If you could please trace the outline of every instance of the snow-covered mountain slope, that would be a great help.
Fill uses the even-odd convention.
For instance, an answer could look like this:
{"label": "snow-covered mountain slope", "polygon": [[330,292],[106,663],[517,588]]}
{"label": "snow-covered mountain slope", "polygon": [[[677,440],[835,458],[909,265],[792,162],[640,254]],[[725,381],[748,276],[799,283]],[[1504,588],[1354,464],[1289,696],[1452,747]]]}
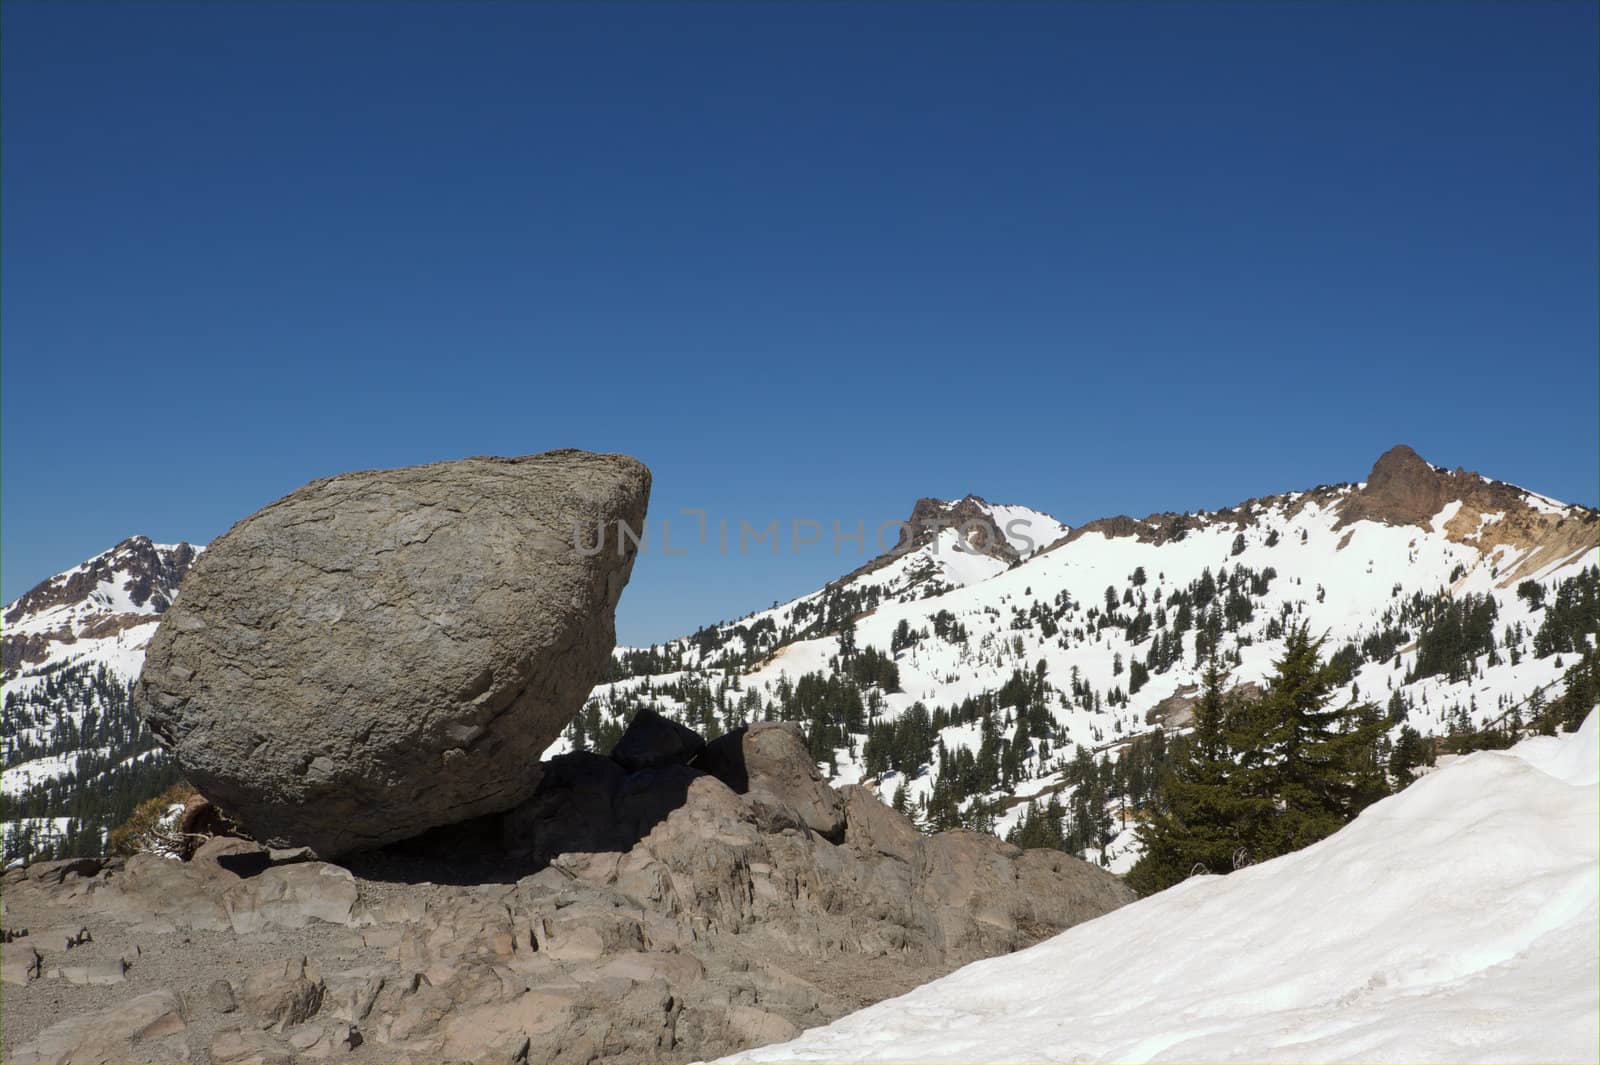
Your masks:
{"label": "snow-covered mountain slope", "polygon": [[[953,530],[926,535],[809,595],[658,648],[619,650],[617,677],[594,691],[590,733],[642,705],[729,726],[754,714],[798,715],[830,735],[838,779],[873,782],[887,801],[903,787],[913,804],[933,801],[943,763],[965,749],[981,763],[977,790],[965,784],[959,801],[970,825],[1006,832],[1025,815],[1023,800],[1050,793],[1071,797],[1063,756],[1078,747],[1116,759],[1120,745],[1159,726],[1182,726],[1199,685],[1199,637],[1214,624],[1235,687],[1259,684],[1270,674],[1286,625],[1304,620],[1349,669],[1341,698],[1368,699],[1387,709],[1396,735],[1406,724],[1427,735],[1475,727],[1544,700],[1582,646],[1593,641],[1594,622],[1570,620],[1576,602],[1593,602],[1597,513],[1471,473],[1435,468],[1403,446],[1380,457],[1366,481],[1258,498],[1216,512],[1098,520],[1067,531],[1046,548],[1011,557],[966,551]],[[892,657],[893,676],[858,672],[863,713],[830,729],[827,708],[794,696],[805,675],[846,673],[867,649]],[[871,754],[873,731],[918,709],[931,711],[933,731],[917,726],[924,757],[888,767]],[[1127,866],[1131,833],[1116,833],[1103,856],[1114,869]],[[912,519],[941,507],[953,520],[977,515],[960,504],[919,503]]]}
{"label": "snow-covered mountain slope", "polygon": [[1222,877],[1198,877],[1010,956],[992,958],[785,1042],[728,1061],[1191,1061],[1466,1061],[1594,1062],[1600,1040],[1597,896],[1600,892],[1600,832],[1596,718],[1592,714],[1577,734],[1527,739],[1511,750],[1469,755],[1366,810],[1346,828],[1307,849]]}
{"label": "snow-covered mountain slope", "polygon": [[154,743],[128,705],[128,688],[142,667],[144,649],[201,548],[184,543],[165,546],[138,535],[38,585],[3,609],[4,669],[0,711],[1,791],[6,800],[6,855],[18,850],[18,838],[31,830],[32,845],[44,844],[80,830],[104,828],[87,824],[99,813],[114,818],[130,800],[108,803],[96,801],[91,793],[129,787],[149,776]]}
{"label": "snow-covered mountain slope", "polygon": [[202,549],[183,543],[175,545],[153,544],[147,537],[135,536],[67,571],[47,579],[3,609],[3,678],[8,684],[24,673],[36,674],[51,667],[95,658],[134,677],[141,666],[143,649],[163,613],[178,594],[179,584]]}
{"label": "snow-covered mountain slope", "polygon": [[1070,532],[1070,528],[1048,515],[1022,506],[994,504],[971,494],[956,502],[925,498],[917,501],[908,520],[900,525],[897,547],[830,585],[876,589],[880,595],[931,595],[955,587],[963,587],[988,579],[1055,544]]}

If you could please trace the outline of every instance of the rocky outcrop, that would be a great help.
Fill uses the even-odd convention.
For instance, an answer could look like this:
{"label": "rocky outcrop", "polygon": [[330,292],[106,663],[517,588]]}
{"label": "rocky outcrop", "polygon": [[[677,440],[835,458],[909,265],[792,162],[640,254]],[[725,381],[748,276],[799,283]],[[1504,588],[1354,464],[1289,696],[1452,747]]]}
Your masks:
{"label": "rocky outcrop", "polygon": [[1434,467],[1407,445],[1398,445],[1383,454],[1374,465],[1364,486],[1342,501],[1337,529],[1361,520],[1427,528],[1453,503],[1453,512],[1444,520],[1443,531],[1452,541],[1475,546],[1485,558],[1495,557],[1497,585],[1504,588],[1541,570],[1593,550],[1600,537],[1600,514],[1579,505],[1558,506],[1514,485],[1459,468],[1452,471]]}
{"label": "rocky outcrop", "polygon": [[940,530],[947,528],[956,529],[967,549],[1012,564],[1020,560],[1021,555],[1008,541],[1004,530],[998,528],[988,501],[974,495],[968,495],[959,500],[949,501],[927,498],[917,499],[894,553],[899,554],[921,546],[935,538]]}
{"label": "rocky outcrop", "polygon": [[[987,556],[1011,566],[1018,563],[1023,556],[1008,540],[1006,531],[998,526],[990,504],[981,497],[970,494],[959,500],[949,501],[928,497],[918,498],[909,516],[900,526],[895,545],[857,568],[828,584],[828,588],[841,587],[884,568],[893,562],[934,542],[944,530],[954,530],[961,541],[959,549],[970,554]],[[885,537],[893,527],[891,523],[877,534]],[[1045,545],[1035,543],[1035,549],[1042,549]]]}
{"label": "rocky outcrop", "polygon": [[835,791],[824,783],[809,755],[803,731],[793,722],[762,722],[730,732],[709,745],[694,763],[743,795],[768,827],[785,828],[785,818],[791,815],[808,830],[835,843],[842,838],[846,822],[843,802]]}
{"label": "rocky outcrop", "polygon": [[48,1028],[36,1038],[5,1057],[18,1065],[65,1062],[99,1065],[111,1063],[149,1063],[187,1060],[191,1046],[182,1038],[187,1026],[183,1018],[184,1006],[178,996],[169,990],[151,990],[113,1006],[72,1016]]}
{"label": "rocky outcrop", "polygon": [[1449,501],[1462,499],[1483,481],[1478,475],[1459,470],[1453,473],[1435,468],[1408,446],[1401,444],[1389,449],[1375,463],[1363,488],[1348,499],[1341,509],[1340,526],[1347,525],[1359,520],[1370,520],[1393,525],[1426,525]]}
{"label": "rocky outcrop", "polygon": [[[150,644],[135,695],[136,706],[199,790],[264,843],[310,846],[325,857],[368,848],[517,804],[533,793],[538,757],[577,712],[614,646],[613,611],[631,570],[635,542],[613,534],[617,521],[641,530],[651,481],[646,467],[625,456],[560,451],[514,459],[482,458],[344,475],[312,483],[236,524],[203,554]],[[599,552],[589,550],[600,522],[613,529]]]}
{"label": "rocky outcrop", "polygon": [[[1194,709],[1200,702],[1200,686],[1195,684],[1181,686],[1171,695],[1161,700],[1145,713],[1146,724],[1174,730],[1191,726],[1195,719]],[[1224,699],[1239,702],[1253,702],[1260,699],[1263,694],[1262,685],[1252,681],[1231,685],[1224,693]]]}
{"label": "rocky outcrop", "polygon": [[612,759],[629,772],[665,765],[688,763],[705,745],[704,739],[692,730],[648,709],[638,711],[611,753]]}
{"label": "rocky outcrop", "polygon": [[[272,866],[267,848],[238,839],[209,841],[186,862],[149,855],[67,868],[38,867],[5,873],[6,920],[43,928],[85,924],[93,936],[71,949],[28,935],[0,948],[21,983],[7,984],[2,1052],[7,1061],[690,1061],[783,1039],[986,956],[1012,950],[1132,900],[1116,877],[1060,852],[1021,849],[969,831],[926,836],[860,785],[836,790],[819,778],[797,728],[765,722],[718,739],[698,753],[628,772],[615,758],[583,751],[552,760],[534,796],[514,810],[353,858],[348,868],[312,860]],[[67,951],[86,964],[105,956],[126,961],[124,980],[112,986],[77,989],[49,976]],[[133,1028],[142,1017],[159,1038]]]}

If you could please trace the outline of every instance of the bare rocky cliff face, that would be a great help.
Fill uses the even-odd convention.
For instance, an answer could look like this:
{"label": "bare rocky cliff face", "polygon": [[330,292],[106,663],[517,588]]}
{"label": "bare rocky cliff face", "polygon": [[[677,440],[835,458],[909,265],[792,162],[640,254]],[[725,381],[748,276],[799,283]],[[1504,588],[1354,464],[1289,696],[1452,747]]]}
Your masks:
{"label": "bare rocky cliff face", "polygon": [[1435,469],[1409,446],[1397,445],[1384,453],[1375,463],[1364,486],[1343,504],[1340,525],[1346,525],[1365,519],[1393,525],[1423,525],[1441,510],[1448,501],[1464,499],[1484,482],[1477,475],[1460,470],[1453,472]]}
{"label": "bare rocky cliff face", "polygon": [[149,855],[38,866],[5,874],[5,1018],[0,1049],[13,1062],[571,1061],[689,1061],[777,1041],[984,957],[1018,948],[1132,900],[1117,877],[1057,851],[1023,851],[991,836],[962,832],[925,836],[861,787],[834,789],[820,778],[795,725],[756,724],[705,744],[676,725],[641,715],[611,757],[579,752],[552,760],[534,796],[514,809],[333,865],[228,836],[208,838],[186,862]]}

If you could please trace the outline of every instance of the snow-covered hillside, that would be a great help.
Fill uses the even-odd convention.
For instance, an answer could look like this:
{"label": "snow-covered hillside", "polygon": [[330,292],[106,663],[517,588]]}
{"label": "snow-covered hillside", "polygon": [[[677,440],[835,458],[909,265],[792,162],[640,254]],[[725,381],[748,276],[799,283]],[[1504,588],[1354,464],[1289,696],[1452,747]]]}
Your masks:
{"label": "snow-covered hillside", "polygon": [[107,799],[120,789],[130,796],[141,789],[155,745],[128,705],[128,688],[142,667],[144,649],[201,548],[187,544],[165,545],[137,535],[36,586],[4,609],[4,677],[0,727],[0,749],[3,753],[0,793],[6,799],[5,854],[59,840],[80,830],[98,833],[104,825],[90,825],[99,810],[104,818],[116,817],[132,799]]}
{"label": "snow-covered hillside", "polygon": [[1600,893],[1597,724],[1592,714],[1577,734],[1527,739],[1509,751],[1473,753],[1375,805],[1335,835],[1309,848],[1224,877],[1198,877],[1015,954],[982,962],[788,1041],[727,1060],[849,1062],[872,1061],[1403,1061],[1594,1062],[1600,1043],[1597,897]]}
{"label": "snow-covered hillside", "polygon": [[[1066,531],[1042,549],[1010,556],[962,550],[973,537],[950,529],[928,535],[805,597],[654,649],[618,650],[618,677],[595,691],[588,726],[591,742],[642,704],[725,728],[756,714],[796,713],[835,742],[825,758],[841,782],[867,781],[888,801],[899,792],[925,810],[962,750],[981,763],[979,789],[963,788],[959,801],[967,824],[1005,832],[1024,818],[1027,800],[1053,793],[1067,802],[1073,793],[1065,757],[1079,747],[1114,761],[1124,743],[1159,726],[1182,727],[1199,686],[1199,640],[1214,625],[1233,686],[1258,685],[1270,674],[1286,626],[1305,620],[1348,669],[1340,700],[1356,698],[1384,707],[1396,735],[1406,725],[1431,736],[1477,727],[1511,713],[1525,714],[1556,693],[1562,671],[1593,638],[1594,623],[1569,620],[1576,601],[1592,602],[1597,538],[1596,513],[1464,471],[1446,472],[1401,446],[1380,457],[1367,481],[1270,496],[1211,513],[1104,519]],[[862,711],[856,721],[829,721],[839,702],[797,699],[794,688],[809,674],[839,675],[868,650],[892,657],[893,670],[858,670]],[[923,760],[874,757],[872,734],[894,720],[930,711]],[[1132,862],[1131,831],[1119,821],[1088,850],[1119,871]],[[952,525],[1001,510],[961,503],[918,502],[911,524],[944,511]]]}

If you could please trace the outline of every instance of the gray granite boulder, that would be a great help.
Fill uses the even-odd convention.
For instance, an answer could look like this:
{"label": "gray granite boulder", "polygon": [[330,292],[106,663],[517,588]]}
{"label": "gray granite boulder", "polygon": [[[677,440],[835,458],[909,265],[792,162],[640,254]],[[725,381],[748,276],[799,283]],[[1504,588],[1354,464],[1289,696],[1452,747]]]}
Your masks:
{"label": "gray granite boulder", "polygon": [[134,703],[198,789],[265,845],[310,847],[324,856],[366,849],[519,804],[536,789],[540,755],[577,713],[614,647],[614,610],[634,561],[636,540],[618,534],[618,523],[642,533],[650,485],[649,470],[631,457],[566,450],[516,458],[481,458],[343,475],[311,483],[238,523],[206,550],[149,645]]}

